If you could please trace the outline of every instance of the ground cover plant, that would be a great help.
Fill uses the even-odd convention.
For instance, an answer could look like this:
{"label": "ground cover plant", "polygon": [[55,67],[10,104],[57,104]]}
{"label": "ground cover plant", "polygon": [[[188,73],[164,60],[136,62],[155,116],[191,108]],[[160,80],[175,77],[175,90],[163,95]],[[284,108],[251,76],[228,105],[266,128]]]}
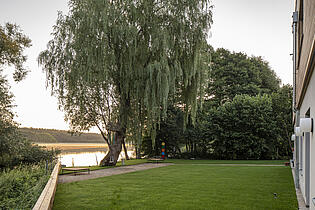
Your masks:
{"label": "ground cover plant", "polygon": [[279,166],[232,166],[210,165],[200,164],[196,165],[188,164],[176,164],[170,166],[101,178],[71,183],[59,184],[57,190],[54,205],[54,209],[297,209],[297,204],[291,170],[289,167]]}
{"label": "ground cover plant", "polygon": [[45,186],[50,176],[51,171],[55,165],[49,164],[46,171],[46,166],[45,162],[35,164],[31,165],[22,165],[11,170],[5,170],[0,173],[0,209],[31,209],[35,204],[37,200]]}

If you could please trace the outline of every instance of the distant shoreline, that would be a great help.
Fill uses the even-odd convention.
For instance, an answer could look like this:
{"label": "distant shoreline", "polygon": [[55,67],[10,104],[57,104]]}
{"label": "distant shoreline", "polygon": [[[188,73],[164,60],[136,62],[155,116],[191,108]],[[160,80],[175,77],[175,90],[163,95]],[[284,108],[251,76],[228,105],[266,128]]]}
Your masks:
{"label": "distant shoreline", "polygon": [[77,142],[71,143],[72,142],[62,143],[47,143],[33,142],[33,144],[38,144],[39,146],[43,146],[47,145],[48,146],[59,145],[63,145],[67,146],[65,145],[80,146],[85,146],[89,145],[94,146],[102,146],[102,145],[106,146],[108,145],[104,142],[105,143],[91,143],[87,142],[85,143],[79,142],[75,143]]}
{"label": "distant shoreline", "polygon": [[62,151],[70,151],[81,150],[102,149],[106,149],[108,148],[107,144],[103,143],[33,143],[35,144],[46,147],[48,149],[58,149]]}
{"label": "distant shoreline", "polygon": [[[37,144],[39,146],[43,146],[47,148],[48,149],[58,149],[62,151],[63,152],[70,151],[74,152],[75,151],[85,150],[86,151],[91,150],[89,151],[96,150],[106,150],[108,149],[108,145],[105,143],[39,143],[33,142],[33,144]],[[128,149],[129,150],[135,149],[134,148],[134,146],[130,145],[126,145]]]}
{"label": "distant shoreline", "polygon": [[62,130],[44,129],[24,128],[20,128],[19,130],[22,135],[27,139],[37,144],[46,144],[50,146],[53,144],[65,143],[76,144],[82,143],[85,144],[87,143],[92,144],[105,144],[105,140],[103,138],[100,134],[92,133],[86,133],[76,134],[72,135],[69,131]]}

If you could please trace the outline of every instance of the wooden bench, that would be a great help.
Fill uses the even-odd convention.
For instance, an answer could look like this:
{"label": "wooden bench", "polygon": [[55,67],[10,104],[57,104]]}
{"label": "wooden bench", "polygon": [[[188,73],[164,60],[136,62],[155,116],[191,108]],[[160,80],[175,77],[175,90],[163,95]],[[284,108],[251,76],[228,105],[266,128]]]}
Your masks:
{"label": "wooden bench", "polygon": [[149,162],[153,162],[158,163],[164,161],[164,159],[160,158],[149,158],[148,160]]}
{"label": "wooden bench", "polygon": [[61,172],[63,175],[63,171],[70,171],[74,172],[74,176],[75,175],[78,173],[86,171],[87,171],[89,175],[90,173],[90,169],[88,168],[63,168],[62,167]]}

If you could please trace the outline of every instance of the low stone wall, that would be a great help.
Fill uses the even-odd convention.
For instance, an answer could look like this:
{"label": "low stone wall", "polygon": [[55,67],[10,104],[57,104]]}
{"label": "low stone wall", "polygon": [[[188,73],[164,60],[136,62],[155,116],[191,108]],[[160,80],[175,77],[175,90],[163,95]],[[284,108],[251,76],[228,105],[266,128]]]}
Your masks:
{"label": "low stone wall", "polygon": [[40,196],[35,205],[33,208],[33,210],[48,210],[52,209],[54,199],[58,181],[58,175],[60,168],[60,161],[58,161],[53,170],[51,176],[46,185]]}

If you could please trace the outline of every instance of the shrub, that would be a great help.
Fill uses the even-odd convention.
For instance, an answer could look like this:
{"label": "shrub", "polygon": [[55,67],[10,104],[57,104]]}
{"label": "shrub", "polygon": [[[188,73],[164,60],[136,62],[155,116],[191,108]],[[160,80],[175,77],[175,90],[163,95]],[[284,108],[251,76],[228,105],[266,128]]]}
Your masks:
{"label": "shrub", "polygon": [[[46,171],[45,161],[37,164],[19,166],[14,169],[10,170],[4,170],[0,175],[0,209],[30,209],[34,206],[36,202],[47,182],[50,176],[51,170]],[[52,166],[46,168],[52,169]]]}
{"label": "shrub", "polygon": [[0,170],[6,168],[12,168],[21,164],[34,164],[38,163],[42,161],[47,161],[52,162],[57,156],[60,152],[59,150],[46,150],[45,147],[41,147],[37,145],[34,145],[28,140],[23,137],[18,133],[13,133],[15,134],[11,136],[5,141],[9,144],[10,142],[10,147],[8,150],[4,150],[0,152]]}

